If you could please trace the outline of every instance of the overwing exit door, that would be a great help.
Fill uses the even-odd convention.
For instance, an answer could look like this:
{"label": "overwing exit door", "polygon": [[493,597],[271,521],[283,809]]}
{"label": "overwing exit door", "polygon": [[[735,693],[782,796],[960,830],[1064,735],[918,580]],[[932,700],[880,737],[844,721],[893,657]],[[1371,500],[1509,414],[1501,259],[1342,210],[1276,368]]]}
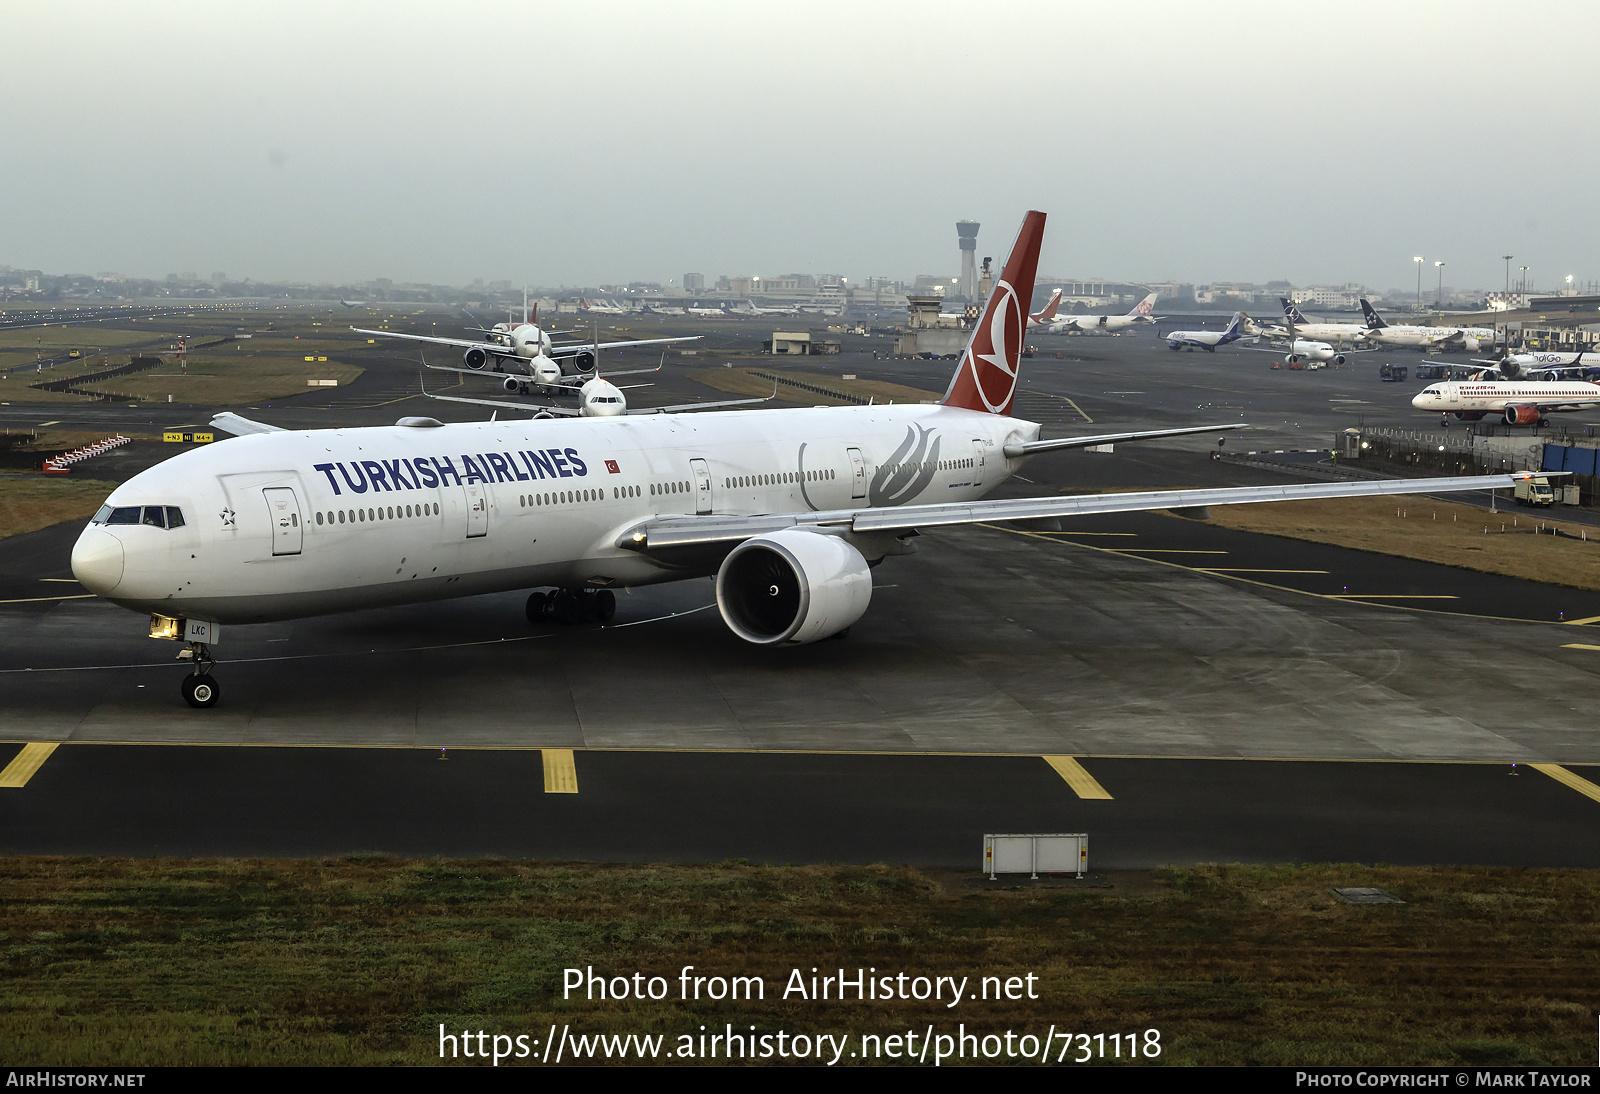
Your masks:
{"label": "overwing exit door", "polygon": [[297,555],[302,552],[303,532],[300,510],[295,492],[292,488],[264,488],[263,493],[269,512],[269,520],[273,537],[272,555]]}

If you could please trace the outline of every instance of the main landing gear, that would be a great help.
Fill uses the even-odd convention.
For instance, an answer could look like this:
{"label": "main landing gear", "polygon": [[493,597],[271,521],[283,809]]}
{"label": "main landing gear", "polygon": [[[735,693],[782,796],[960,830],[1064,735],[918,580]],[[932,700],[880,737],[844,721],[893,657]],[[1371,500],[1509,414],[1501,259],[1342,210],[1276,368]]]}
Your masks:
{"label": "main landing gear", "polygon": [[212,707],[217,703],[220,693],[217,683],[210,673],[215,663],[206,644],[199,642],[190,642],[187,648],[178,654],[180,660],[188,659],[194,661],[194,671],[183,680],[182,693],[185,700],[192,708],[201,709]]}
{"label": "main landing gear", "polygon": [[563,625],[576,625],[586,623],[606,623],[614,617],[616,609],[615,593],[606,589],[559,589],[551,593],[540,591],[532,593],[527,600],[525,610],[529,623],[540,624],[555,623]]}

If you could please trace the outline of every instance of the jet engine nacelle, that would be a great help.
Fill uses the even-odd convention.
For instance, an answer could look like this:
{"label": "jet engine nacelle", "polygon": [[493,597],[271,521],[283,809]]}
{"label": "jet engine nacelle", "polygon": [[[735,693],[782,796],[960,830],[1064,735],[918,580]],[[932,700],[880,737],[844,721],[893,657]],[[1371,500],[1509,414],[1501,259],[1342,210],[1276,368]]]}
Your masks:
{"label": "jet engine nacelle", "polygon": [[1453,412],[1453,416],[1459,421],[1475,422],[1481,420],[1485,415],[1486,411],[1476,410],[1471,411],[1457,411]]}
{"label": "jet engine nacelle", "polygon": [[1533,406],[1507,406],[1504,411],[1504,419],[1508,425],[1529,425],[1536,424],[1540,419],[1541,415],[1539,409]]}
{"label": "jet engine nacelle", "polygon": [[583,350],[571,356],[576,372],[588,372],[594,369],[596,362],[596,356],[594,352],[589,350]]}
{"label": "jet engine nacelle", "polygon": [[526,394],[526,383],[514,377],[508,376],[502,382],[502,387],[507,393],[514,394]]}
{"label": "jet engine nacelle", "polygon": [[472,347],[464,351],[462,360],[465,366],[472,369],[482,369],[488,361],[488,355],[486,351],[480,348]]}
{"label": "jet engine nacelle", "polygon": [[1297,354],[1290,354],[1285,357],[1285,362],[1291,365],[1300,363],[1303,359],[1301,355]]}
{"label": "jet engine nacelle", "polygon": [[1340,353],[1335,353],[1330,360],[1331,363],[1337,366],[1343,366],[1346,362],[1347,359],[1345,355]]}
{"label": "jet engine nacelle", "polygon": [[725,558],[715,579],[719,611],[732,632],[747,641],[759,645],[802,644],[825,638],[847,629],[865,613],[870,601],[872,582],[868,564],[861,553],[840,537],[793,527],[744,541]]}
{"label": "jet engine nacelle", "polygon": [[1467,335],[1464,340],[1466,351],[1473,353],[1481,352],[1481,341],[1477,336],[1471,335]]}

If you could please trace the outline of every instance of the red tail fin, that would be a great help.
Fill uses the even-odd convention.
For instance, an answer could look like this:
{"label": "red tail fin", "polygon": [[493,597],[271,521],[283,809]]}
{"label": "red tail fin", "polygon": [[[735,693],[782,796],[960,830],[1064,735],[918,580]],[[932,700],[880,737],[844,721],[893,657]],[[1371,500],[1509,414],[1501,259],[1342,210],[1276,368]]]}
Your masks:
{"label": "red tail fin", "polygon": [[1056,316],[1062,296],[1062,290],[1058,288],[1053,293],[1045,309],[1032,318],[1041,322],[1047,322]]}
{"label": "red tail fin", "polygon": [[1028,307],[1031,303],[1046,215],[1032,210],[1026,216],[999,280],[995,284],[984,312],[968,344],[942,401],[944,405],[1009,416],[1013,401]]}

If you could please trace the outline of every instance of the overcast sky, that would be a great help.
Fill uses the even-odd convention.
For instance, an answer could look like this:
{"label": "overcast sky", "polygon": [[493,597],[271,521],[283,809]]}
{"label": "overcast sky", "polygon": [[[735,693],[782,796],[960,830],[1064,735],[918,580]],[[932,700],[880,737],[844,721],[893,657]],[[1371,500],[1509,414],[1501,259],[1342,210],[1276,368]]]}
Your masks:
{"label": "overcast sky", "polygon": [[224,272],[263,280],[468,282],[477,277],[549,285],[798,271],[901,277],[957,271],[954,220],[981,220],[979,253],[1003,257],[1026,208],[1050,213],[1042,269],[1056,275],[1126,279],[1360,281],[1377,288],[1414,285],[1417,253],[1426,256],[1425,289],[1443,258],[1446,285],[1500,288],[1508,252],[1543,286],[1600,277],[1593,62],[1598,3],[1085,3],[620,3],[62,2],[27,4],[6,4],[0,167],[0,263],[59,272]]}

